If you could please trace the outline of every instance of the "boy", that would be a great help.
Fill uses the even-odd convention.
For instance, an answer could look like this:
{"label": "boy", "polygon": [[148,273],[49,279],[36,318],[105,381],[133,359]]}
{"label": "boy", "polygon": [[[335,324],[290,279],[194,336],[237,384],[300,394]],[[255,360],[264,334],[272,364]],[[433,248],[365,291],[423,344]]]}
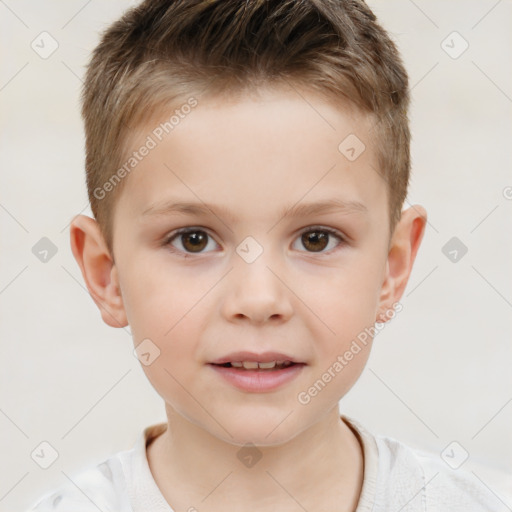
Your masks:
{"label": "boy", "polygon": [[496,499],[468,474],[457,471],[390,438],[369,434],[359,422],[338,413],[338,402],[356,382],[369,356],[376,322],[387,322],[396,314],[425,230],[426,212],[419,204],[401,212],[409,180],[408,78],[395,47],[364,2],[336,0],[186,0],[150,0],[129,11],[106,31],[89,64],[83,94],[88,192],[95,220],[79,215],[71,224],[71,248],[104,321],[113,328],[130,325],[137,355],[150,382],[164,400],[168,422],[146,428],[133,449],[118,454],[73,478],[73,482],[41,500],[34,511],[297,511],[497,511]]}

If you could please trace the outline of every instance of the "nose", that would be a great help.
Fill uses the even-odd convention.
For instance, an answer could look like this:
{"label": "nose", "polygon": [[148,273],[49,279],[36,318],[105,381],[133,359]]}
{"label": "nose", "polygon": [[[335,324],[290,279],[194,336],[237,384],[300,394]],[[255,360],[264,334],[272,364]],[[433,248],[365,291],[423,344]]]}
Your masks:
{"label": "nose", "polygon": [[287,321],[292,315],[293,311],[291,300],[293,294],[287,286],[285,277],[276,264],[272,264],[272,260],[263,253],[256,261],[249,263],[235,255],[236,259],[233,270],[226,276],[222,297],[221,312],[228,321],[243,321],[258,324],[263,324],[269,321],[280,323]]}

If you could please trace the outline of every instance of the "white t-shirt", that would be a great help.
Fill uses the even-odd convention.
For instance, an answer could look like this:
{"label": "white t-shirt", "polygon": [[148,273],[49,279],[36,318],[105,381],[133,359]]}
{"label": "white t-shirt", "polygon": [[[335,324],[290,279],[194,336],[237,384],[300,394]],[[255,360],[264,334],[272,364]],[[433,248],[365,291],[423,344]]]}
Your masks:
{"label": "white t-shirt", "polygon": [[[364,463],[364,477],[360,499],[355,512],[499,512],[506,510],[502,503],[480,482],[471,473],[450,468],[439,456],[415,450],[392,438],[372,435],[356,421],[342,414],[342,419],[349,425],[359,438],[363,447]],[[147,461],[146,445],[167,428],[166,422],[144,428],[132,449],[117,453],[103,462],[72,477],[72,482],[67,483],[55,491],[46,495],[27,512],[128,512],[174,512],[161,493],[154,480]]]}

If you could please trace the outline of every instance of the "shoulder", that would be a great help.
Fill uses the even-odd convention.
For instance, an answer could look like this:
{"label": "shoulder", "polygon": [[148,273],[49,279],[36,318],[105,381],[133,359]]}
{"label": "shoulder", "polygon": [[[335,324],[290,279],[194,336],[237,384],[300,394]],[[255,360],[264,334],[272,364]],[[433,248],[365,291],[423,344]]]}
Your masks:
{"label": "shoulder", "polygon": [[364,478],[361,497],[357,512],[386,512],[392,509],[407,512],[496,512],[510,510],[490,488],[473,472],[464,470],[460,464],[453,464],[457,469],[452,468],[439,454],[414,448],[392,437],[372,434],[358,421],[343,415],[344,419],[359,435],[364,454]]}
{"label": "shoulder", "polygon": [[68,481],[57,489],[42,496],[27,512],[78,512],[89,512],[101,510],[105,512],[111,511],[122,512],[133,512],[128,502],[125,488],[126,484],[121,459],[124,452],[120,452],[97,465],[86,469],[76,475],[68,477]]}
{"label": "shoulder", "polygon": [[77,475],[66,476],[67,480],[64,485],[52,492],[46,494],[26,512],[99,512],[133,512],[133,510],[165,510],[172,511],[165,501],[152,477],[148,464],[146,453],[146,445],[168,428],[166,423],[159,423],[145,428],[139,435],[134,445],[131,449],[118,452],[95,466],[87,468]]}
{"label": "shoulder", "polygon": [[386,483],[384,493],[389,493],[391,489],[398,490],[402,493],[406,506],[403,510],[415,510],[443,512],[471,511],[476,512],[490,512],[502,510],[500,501],[474,474],[461,468],[453,469],[437,454],[422,450],[415,449],[391,437],[375,436],[379,452],[379,468],[382,481]]}

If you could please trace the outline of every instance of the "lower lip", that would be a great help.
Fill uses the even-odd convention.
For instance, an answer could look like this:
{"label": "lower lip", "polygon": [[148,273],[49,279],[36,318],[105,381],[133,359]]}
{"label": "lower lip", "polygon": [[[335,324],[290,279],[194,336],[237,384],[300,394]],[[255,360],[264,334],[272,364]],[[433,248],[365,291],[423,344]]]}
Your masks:
{"label": "lower lip", "polygon": [[247,370],[210,364],[210,366],[232,385],[243,391],[250,392],[266,392],[274,390],[296,378],[305,365],[303,364],[295,364],[280,370]]}

